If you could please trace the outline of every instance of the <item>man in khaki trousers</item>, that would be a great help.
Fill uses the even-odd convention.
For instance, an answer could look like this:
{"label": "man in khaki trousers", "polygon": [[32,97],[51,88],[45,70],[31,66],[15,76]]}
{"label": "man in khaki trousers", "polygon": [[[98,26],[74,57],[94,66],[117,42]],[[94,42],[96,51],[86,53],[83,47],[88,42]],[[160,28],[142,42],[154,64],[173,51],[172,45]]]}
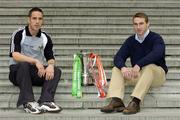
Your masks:
{"label": "man in khaki trousers", "polygon": [[[109,86],[107,97],[111,99],[110,103],[108,105],[101,108],[101,112],[110,113],[115,111],[118,112],[122,112],[125,114],[134,114],[140,111],[140,103],[144,98],[150,87],[157,87],[163,85],[166,79],[165,78],[166,74],[168,71],[165,60],[165,46],[163,38],[157,33],[150,31],[149,28],[150,22],[149,24],[148,16],[144,13],[136,13],[133,17],[132,22],[133,20],[133,25],[135,33],[135,34],[129,37],[123,44],[119,50],[116,54],[114,58],[114,63],[115,67],[113,67],[112,72],[111,80]],[[132,99],[126,108],[123,102],[125,87],[127,85],[133,85],[135,86],[133,91],[131,95]],[[131,58],[130,59],[132,67],[128,67],[124,64],[129,56]]]}

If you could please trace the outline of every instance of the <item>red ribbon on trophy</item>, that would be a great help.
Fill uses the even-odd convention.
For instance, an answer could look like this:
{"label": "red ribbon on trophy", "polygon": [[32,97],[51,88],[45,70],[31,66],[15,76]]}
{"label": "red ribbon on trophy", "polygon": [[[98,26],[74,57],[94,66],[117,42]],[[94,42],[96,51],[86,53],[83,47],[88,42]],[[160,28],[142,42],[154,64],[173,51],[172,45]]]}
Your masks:
{"label": "red ribbon on trophy", "polygon": [[[91,73],[94,80],[94,83],[98,90],[98,95],[100,98],[104,98],[106,96],[106,92],[105,92],[104,88],[107,84],[106,76],[104,71],[102,63],[100,58],[97,54],[91,53],[90,53],[88,57],[89,58],[89,62],[88,64],[90,73]],[[96,73],[95,67],[94,67],[96,64],[98,71],[98,76]]]}

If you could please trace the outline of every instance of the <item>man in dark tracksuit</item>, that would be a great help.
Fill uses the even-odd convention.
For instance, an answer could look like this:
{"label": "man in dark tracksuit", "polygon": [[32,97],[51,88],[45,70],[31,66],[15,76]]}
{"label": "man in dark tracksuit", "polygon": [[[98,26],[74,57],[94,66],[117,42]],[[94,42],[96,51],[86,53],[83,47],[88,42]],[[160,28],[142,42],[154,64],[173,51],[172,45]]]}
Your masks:
{"label": "man in dark tracksuit", "polygon": [[[14,32],[11,39],[9,69],[10,67],[10,72],[9,77],[10,81],[15,85],[19,87],[20,91],[19,98],[17,103],[17,107],[23,104],[24,108],[25,111],[31,113],[36,113],[34,114],[40,113],[43,111],[54,112],[58,112],[62,110],[62,108],[54,103],[54,98],[57,86],[61,76],[61,70],[54,66],[55,62],[55,61],[52,48],[53,48],[53,44],[51,39],[46,33],[41,31],[41,27],[43,23],[43,12],[40,8],[34,7],[36,8],[32,8],[29,12],[28,19],[28,25]],[[33,85],[38,86],[42,86],[42,89],[40,97],[37,103],[35,100],[32,87]]]}

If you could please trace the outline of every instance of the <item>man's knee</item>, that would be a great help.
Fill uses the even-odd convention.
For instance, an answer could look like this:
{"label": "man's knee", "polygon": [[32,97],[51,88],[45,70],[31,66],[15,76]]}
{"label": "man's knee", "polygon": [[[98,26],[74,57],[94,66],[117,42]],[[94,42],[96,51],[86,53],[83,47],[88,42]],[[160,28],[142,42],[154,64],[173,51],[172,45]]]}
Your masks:
{"label": "man's knee", "polygon": [[115,67],[113,67],[112,70],[113,74],[115,72],[121,72],[121,70],[119,68]]}
{"label": "man's knee", "polygon": [[154,64],[150,64],[148,65],[143,67],[141,73],[142,77],[144,75],[148,77],[148,78],[152,78],[154,81],[154,78],[156,78],[158,74],[156,73],[158,70],[158,66]]}
{"label": "man's knee", "polygon": [[56,74],[61,74],[61,69],[57,68],[59,67],[54,67],[54,69]]}
{"label": "man's knee", "polygon": [[143,67],[144,70],[145,68],[148,69],[152,69],[158,66],[154,64],[150,64]]}
{"label": "man's knee", "polygon": [[121,70],[122,69],[116,68],[118,67],[113,67],[112,70],[112,75],[119,76],[119,77],[123,77]]}
{"label": "man's knee", "polygon": [[61,74],[62,73],[61,69],[57,68],[59,67],[54,67],[54,71],[55,77],[56,75],[58,79],[59,78],[58,80],[60,80]]}

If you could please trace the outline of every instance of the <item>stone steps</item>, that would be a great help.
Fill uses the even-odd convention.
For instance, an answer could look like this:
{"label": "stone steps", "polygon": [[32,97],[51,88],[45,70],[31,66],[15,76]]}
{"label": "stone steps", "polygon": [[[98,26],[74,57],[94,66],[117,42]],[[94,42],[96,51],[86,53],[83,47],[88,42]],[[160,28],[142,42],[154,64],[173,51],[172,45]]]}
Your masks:
{"label": "stone steps", "polygon": [[0,3],[0,7],[13,8],[24,7],[29,8],[27,7],[37,6],[42,7],[46,6],[48,8],[68,8],[72,8],[70,7],[77,8],[85,7],[92,8],[110,8],[108,7],[115,8],[126,8],[127,10],[127,7],[134,8],[170,8],[176,8],[180,6],[180,3],[176,2],[178,1],[170,1],[165,0],[161,1],[154,0],[156,1],[144,1],[140,0],[134,1],[129,0],[125,1],[120,1],[114,0],[110,1],[104,0],[106,1],[94,1],[96,0],[90,1],[73,1],[75,0],[65,1],[64,0],[62,1],[54,0],[49,3],[49,1],[45,1],[41,2],[40,0],[35,0],[37,1],[17,1],[19,2],[14,1],[10,2],[6,1],[1,1]]}
{"label": "stone steps", "polygon": [[[97,109],[109,103],[109,101],[104,99],[100,99],[95,95],[88,94],[83,96],[84,97],[80,99],[74,98],[69,94],[56,94],[55,99],[56,103],[62,106],[63,108],[72,109],[78,108],[79,109]],[[141,106],[143,108],[180,108],[180,94],[171,94],[165,93],[167,94],[147,94]],[[0,97],[1,98],[0,103],[0,109],[12,109],[16,108],[16,103],[18,98],[18,94],[1,94]],[[126,94],[124,99],[126,106],[131,99],[130,96],[129,98],[130,94]],[[35,99],[38,100],[39,96],[39,94],[35,94]]]}
{"label": "stone steps", "polygon": [[[166,76],[167,79],[170,80],[178,80],[180,77],[180,68],[173,68],[175,69],[171,69],[169,70],[167,75]],[[71,80],[72,78],[72,69],[66,68],[62,69],[61,68],[63,75],[62,73],[61,79],[66,80]],[[1,68],[0,71],[0,79],[5,80],[9,79],[8,78],[9,73],[9,69],[7,68],[3,68],[5,69]],[[105,69],[105,71],[107,79],[110,79],[111,77],[111,68],[107,69]]]}
{"label": "stone steps", "polygon": [[[65,83],[61,81],[57,89],[56,95],[54,100],[64,108],[73,109],[71,108],[85,109],[90,108],[88,109],[96,108],[96,109],[102,106],[107,104],[109,101],[104,99],[99,99],[97,93],[97,89],[93,86],[86,86],[82,87],[83,89],[83,96],[80,100],[76,98],[71,96],[71,83],[66,81]],[[162,87],[158,88],[152,88],[146,96],[144,102],[142,103],[142,107],[145,108],[154,108],[152,107],[161,108],[167,108],[167,107],[171,108],[176,107],[180,107],[180,90],[178,89],[180,85],[177,81],[167,81]],[[9,108],[11,108],[9,109],[16,108],[16,102],[18,98],[19,89],[11,84],[9,81],[3,82],[4,81],[0,82],[0,100],[1,104],[0,105],[0,109],[5,108],[5,109]],[[132,87],[127,87],[126,90],[125,100],[125,104],[126,104],[130,101],[130,97],[129,96],[132,91]],[[35,99],[37,100],[40,94],[41,88],[42,87],[33,87],[33,88],[35,95]]]}
{"label": "stone steps", "polygon": [[180,111],[178,108],[168,109],[170,108],[162,109],[150,108],[146,109],[142,108],[140,112],[134,115],[125,115],[121,113],[107,114],[102,113],[98,110],[94,109],[87,109],[83,110],[75,109],[65,109],[61,112],[52,114],[48,113],[37,115],[28,114],[24,113],[25,112],[20,109],[18,110],[1,110],[0,113],[0,119],[3,120],[30,120],[28,119],[35,120],[50,120],[48,119],[55,120],[83,120],[106,120],[179,120],[180,114],[179,115]]}
{"label": "stone steps", "polygon": [[[141,7],[133,8],[129,9],[129,3],[128,6],[125,8],[121,7],[117,8],[116,7],[114,8],[112,7],[111,9],[103,8],[88,8],[80,9],[80,7],[77,8],[77,7],[66,9],[68,8],[62,8],[60,9],[52,7],[53,8],[48,8],[44,9],[45,15],[54,17],[55,16],[76,16],[74,17],[81,16],[90,16],[94,17],[98,16],[99,17],[106,16],[115,17],[119,16],[123,17],[127,17],[127,16],[131,18],[134,13],[136,12],[140,12],[144,11],[146,13],[151,17],[155,17],[159,16],[164,17],[176,17],[180,15],[178,14],[180,11],[179,9],[168,8],[168,5],[166,9],[164,9],[159,7],[155,8],[147,8],[149,7],[139,8]],[[0,8],[0,16],[18,16],[25,17],[28,11],[27,8],[14,8],[15,6],[14,7],[8,8]],[[147,5],[142,5],[144,6],[148,5],[146,4]],[[123,6],[125,5],[123,4],[122,4]],[[138,5],[137,3],[136,7]],[[154,2],[153,5],[155,4]],[[179,5],[178,3],[177,5]],[[8,13],[7,11],[8,9]]]}
{"label": "stone steps", "polygon": [[[119,35],[123,34],[124,35],[128,35],[133,33],[133,31],[130,27],[122,26],[123,27],[117,26],[90,26],[81,25],[73,27],[74,26],[58,26],[54,25],[54,26],[45,27],[44,30],[50,34],[83,34],[94,35],[98,34],[114,35],[119,34]],[[180,34],[180,28],[177,26],[171,27],[164,27],[160,26],[162,27],[151,27],[153,31],[157,32],[162,35],[176,35]],[[9,34],[16,30],[17,30],[18,26],[13,26],[15,27],[9,26],[0,26],[0,33],[5,34]]]}
{"label": "stone steps", "polygon": [[[178,89],[180,85],[180,83],[178,83],[178,80],[167,80],[165,84],[161,87],[155,88],[150,89],[149,93],[152,94],[156,94],[154,93],[161,94],[166,94],[164,93],[172,94],[170,93],[175,94],[180,94],[180,89]],[[12,83],[8,80],[4,80],[6,79],[2,80],[1,78],[0,83],[0,93],[6,93],[11,94],[15,93],[15,94],[19,93],[19,88],[12,85]],[[71,89],[72,83],[71,85],[71,80],[61,80],[58,86],[57,92],[58,94],[60,93],[65,94],[69,94],[71,93]],[[88,93],[97,95],[97,90],[95,86],[94,85],[92,86],[82,86],[83,90],[83,93],[87,94]],[[41,87],[34,87],[34,93],[35,93],[39,94],[41,89]],[[126,93],[131,93],[133,88],[134,87],[127,87],[126,89]],[[107,85],[105,89],[107,89],[108,86]]]}
{"label": "stone steps", "polygon": [[[61,57],[57,56],[56,59],[56,65],[61,68],[66,69],[64,68],[68,68],[72,70],[73,64],[73,56],[69,56]],[[169,69],[176,68],[178,67],[176,66],[180,66],[180,57],[166,57],[166,62],[169,68]],[[111,57],[107,57],[109,58],[101,58],[101,59],[104,69],[111,69],[113,66],[113,58]],[[0,67],[3,67],[8,68],[9,64],[9,57],[7,56],[0,58]],[[127,62],[126,61],[128,67],[129,65],[130,67],[130,61],[129,58]]]}
{"label": "stone steps", "polygon": [[[55,44],[54,49],[55,55],[62,55],[60,56],[68,55],[66,56],[70,55],[74,55],[73,54],[81,51],[81,50],[89,52],[93,52],[99,54],[101,56],[114,56],[119,48],[120,48],[120,45],[106,45],[108,46],[104,45],[60,45],[56,46]],[[179,48],[180,50],[180,47],[175,45],[173,46],[167,46],[166,49],[166,55],[169,56],[176,56],[180,55]],[[0,55],[5,55],[5,56],[9,55],[9,46],[2,46],[0,49]]]}
{"label": "stone steps", "polygon": [[[130,23],[132,18],[128,16],[126,17],[116,16],[118,17],[87,17],[76,17],[60,16],[62,17],[56,16],[52,18],[51,16],[47,16],[45,20],[45,25],[77,25],[81,24],[86,25],[120,25],[125,25],[129,26]],[[176,18],[178,17],[171,17],[167,18],[159,16],[155,16],[150,18],[152,27],[153,26],[161,26],[163,25],[168,26],[172,26],[179,25],[180,23],[180,21]],[[20,25],[26,25],[26,18],[22,17],[6,16],[2,16],[0,19],[0,25]]]}
{"label": "stone steps", "polygon": [[[126,35],[94,35],[64,35],[60,35],[52,34],[52,39],[55,46],[64,45],[117,45],[117,44],[121,45],[127,37]],[[164,40],[167,46],[170,45],[180,45],[179,35],[163,35]],[[0,36],[1,42],[1,46],[9,48],[10,38],[11,35],[3,35],[5,36]]]}

